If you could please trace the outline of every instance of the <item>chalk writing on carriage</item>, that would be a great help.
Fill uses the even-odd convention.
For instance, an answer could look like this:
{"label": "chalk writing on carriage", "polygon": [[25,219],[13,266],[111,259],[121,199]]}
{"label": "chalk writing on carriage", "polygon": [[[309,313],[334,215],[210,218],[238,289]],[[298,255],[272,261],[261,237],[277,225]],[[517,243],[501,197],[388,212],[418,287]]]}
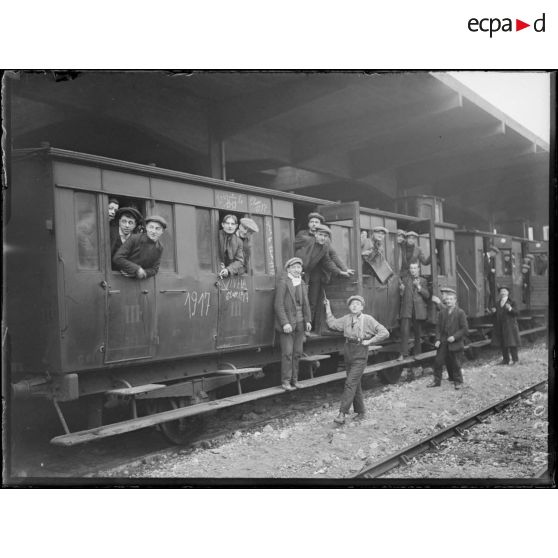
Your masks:
{"label": "chalk writing on carriage", "polygon": [[249,207],[249,211],[252,213],[267,214],[271,213],[271,208],[270,201],[264,198],[255,197],[253,196],[249,196],[248,201]]}
{"label": "chalk writing on carriage", "polygon": [[219,290],[224,293],[225,299],[226,301],[235,300],[248,303],[249,295],[245,279],[241,277],[232,277],[230,278],[220,278],[218,282]]}
{"label": "chalk writing on carriage", "polygon": [[187,291],[184,305],[187,310],[187,314],[189,318],[198,317],[204,317],[208,316],[210,304],[211,293],[207,291],[203,292],[191,291]]}
{"label": "chalk writing on carriage", "polygon": [[246,195],[233,192],[217,191],[215,193],[215,204],[218,208],[231,211],[247,211]]}

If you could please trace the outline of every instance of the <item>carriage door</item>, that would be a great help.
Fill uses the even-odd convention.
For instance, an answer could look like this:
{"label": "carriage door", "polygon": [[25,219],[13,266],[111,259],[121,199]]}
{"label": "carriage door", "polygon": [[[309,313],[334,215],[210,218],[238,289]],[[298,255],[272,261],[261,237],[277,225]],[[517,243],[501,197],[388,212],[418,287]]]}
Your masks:
{"label": "carriage door", "polygon": [[[57,244],[60,324],[61,331],[62,363],[64,369],[81,369],[100,365],[103,361],[103,353],[105,322],[105,293],[103,287],[105,276],[104,239],[99,200],[98,194],[85,191],[76,191],[69,188],[56,187],[56,219],[55,223]],[[73,177],[67,177],[65,181],[70,182]]]}
{"label": "carriage door", "polygon": [[[107,270],[104,285],[106,297],[106,322],[105,363],[111,363],[149,358],[153,355],[152,351],[155,342],[154,335],[156,320],[155,295],[156,276],[140,280],[135,278],[125,277],[118,271],[113,271],[110,261],[110,242],[107,240]],[[102,214],[107,214],[108,209],[104,206]],[[107,223],[106,231],[107,239],[109,235],[109,228]],[[108,205],[108,198],[104,198],[104,203]]]}
{"label": "carriage door", "polygon": [[[350,296],[356,294],[362,294],[362,266],[360,254],[360,208],[358,202],[349,202],[332,205],[319,206],[318,210],[325,218],[327,225],[332,229],[332,245],[340,259],[344,262],[348,268],[355,270],[354,276],[348,278],[344,277],[332,277],[329,283],[324,286],[325,294],[330,301],[333,314],[338,317],[347,313],[346,299]],[[320,296],[320,303],[317,309],[317,323],[321,324],[321,333],[328,331],[323,318],[324,312],[322,301],[324,299]]]}

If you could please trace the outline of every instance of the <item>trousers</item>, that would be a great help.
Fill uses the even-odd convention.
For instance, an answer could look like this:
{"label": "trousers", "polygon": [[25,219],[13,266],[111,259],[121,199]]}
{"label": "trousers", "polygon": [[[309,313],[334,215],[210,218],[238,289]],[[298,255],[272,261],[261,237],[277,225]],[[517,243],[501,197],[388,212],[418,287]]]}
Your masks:
{"label": "trousers", "polygon": [[511,346],[509,347],[502,347],[502,350],[503,362],[508,363],[509,363],[510,359],[510,354],[511,352],[512,361],[517,363],[518,359],[518,350],[516,346]]}
{"label": "trousers", "polygon": [[361,380],[368,358],[368,347],[358,344],[353,344],[345,343],[344,350],[344,357],[347,373],[347,375],[341,400],[339,412],[346,414],[348,413],[352,403],[355,413],[364,413],[365,409],[362,392]]}
{"label": "trousers", "polygon": [[316,267],[308,276],[308,296],[311,314],[311,320],[314,325],[315,316],[317,307],[319,303],[320,296],[322,289],[322,273],[320,268]]}
{"label": "trousers", "polygon": [[433,369],[435,382],[440,383],[442,378],[442,372],[444,364],[447,368],[449,380],[458,383],[463,383],[463,380],[461,367],[463,356],[463,351],[450,351],[447,342],[442,342],[437,350]]}
{"label": "trousers", "polygon": [[421,354],[422,350],[421,338],[422,334],[422,320],[418,320],[414,318],[401,318],[401,354],[405,357],[409,355],[409,342],[411,323],[413,327],[414,341],[414,346],[413,353],[415,356]]}
{"label": "trousers", "polygon": [[288,334],[280,332],[281,362],[281,379],[282,383],[294,382],[298,379],[299,365],[299,360],[302,355],[304,338],[304,322],[302,321],[297,323],[293,332]]}

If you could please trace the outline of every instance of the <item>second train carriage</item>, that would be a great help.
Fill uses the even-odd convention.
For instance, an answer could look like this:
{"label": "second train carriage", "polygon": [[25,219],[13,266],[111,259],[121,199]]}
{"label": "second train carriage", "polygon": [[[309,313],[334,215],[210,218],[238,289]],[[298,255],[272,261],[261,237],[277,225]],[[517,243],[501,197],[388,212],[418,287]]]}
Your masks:
{"label": "second train carriage", "polygon": [[[393,331],[397,326],[399,302],[398,282],[399,254],[395,236],[398,227],[419,233],[419,243],[425,254],[437,254],[431,266],[422,267],[435,293],[440,285],[456,286],[454,226],[444,223],[440,212],[425,216],[414,210],[408,215],[361,208],[357,202],[342,204],[64,150],[47,148],[16,151],[12,162],[10,216],[6,231],[5,315],[10,347],[10,380],[16,395],[43,396],[53,401],[67,433],[58,443],[77,443],[70,435],[59,402],[82,400],[89,409],[89,428],[100,427],[104,399],[116,393],[147,401],[145,413],[195,405],[229,392],[232,387],[241,391],[245,379],[269,371],[280,358],[280,350],[274,346],[273,303],[276,275],[283,272],[283,263],[294,254],[295,214],[305,216],[314,209],[323,213],[332,230],[332,245],[356,275],[332,280],[324,289],[336,316],[346,311],[345,300],[351,293],[365,294],[368,311]],[[164,252],[157,276],[141,280],[126,278],[111,268],[107,209],[109,196],[120,198],[121,206],[133,204],[144,214],[159,213],[170,224],[162,237]],[[217,230],[226,213],[251,216],[261,229],[252,239],[251,270],[245,275],[218,280]],[[379,224],[387,228],[386,257],[395,274],[382,284],[375,277],[363,275],[360,253],[360,229],[369,230]],[[307,356],[337,355],[345,339],[322,328],[321,335],[308,340],[304,349]],[[111,432],[118,433],[138,427],[136,418]],[[436,198],[422,197],[421,204],[437,204]],[[251,389],[263,386],[255,379]],[[398,351],[394,343],[387,351]]]}

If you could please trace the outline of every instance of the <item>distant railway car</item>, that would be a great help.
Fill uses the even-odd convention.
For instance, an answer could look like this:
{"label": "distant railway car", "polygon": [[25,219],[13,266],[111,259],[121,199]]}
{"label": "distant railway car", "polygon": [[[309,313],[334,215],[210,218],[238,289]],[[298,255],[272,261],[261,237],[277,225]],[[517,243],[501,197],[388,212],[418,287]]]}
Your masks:
{"label": "distant railway car", "polygon": [[481,318],[489,313],[493,301],[490,300],[489,267],[487,253],[492,245],[498,250],[494,256],[495,274],[495,288],[502,286],[507,287],[519,310],[525,313],[531,311],[543,311],[548,303],[548,242],[537,242],[518,237],[502,234],[496,234],[474,230],[457,230],[455,234],[457,250],[457,282],[460,304],[471,318]]}
{"label": "distant railway car", "polygon": [[[345,301],[350,294],[365,293],[369,310],[390,329],[396,328],[399,309],[397,228],[413,229],[420,234],[420,244],[426,253],[437,252],[439,257],[424,270],[436,290],[438,282],[455,286],[453,226],[432,219],[361,208],[357,202],[342,204],[100,157],[51,148],[15,152],[10,172],[11,206],[6,230],[5,317],[10,346],[10,379],[16,396],[43,396],[53,401],[66,433],[56,443],[71,444],[95,438],[71,433],[59,403],[80,399],[89,410],[89,426],[98,438],[153,424],[177,424],[182,408],[209,401],[233,386],[240,393],[245,379],[267,373],[280,358],[273,330],[273,304],[276,276],[283,271],[284,262],[294,255],[295,216],[317,210],[323,213],[333,232],[332,244],[342,259],[356,271],[353,277],[332,280],[324,289],[336,316],[346,312]],[[164,248],[159,273],[143,280],[129,278],[112,269],[109,238],[108,198],[117,197],[121,207],[134,206],[144,215],[156,213],[163,216],[169,225],[161,238]],[[224,215],[251,216],[260,229],[252,239],[251,266],[246,274],[219,280],[218,231]],[[381,285],[374,276],[363,277],[360,250],[360,228],[371,229],[378,223],[388,228],[386,254],[394,275]],[[132,399],[132,418],[117,428],[100,431],[103,405],[107,397]],[[305,343],[306,356],[337,354],[345,343],[343,337],[322,329],[322,334]],[[139,414],[160,414],[148,424]],[[135,400],[146,402],[139,412]]]}

